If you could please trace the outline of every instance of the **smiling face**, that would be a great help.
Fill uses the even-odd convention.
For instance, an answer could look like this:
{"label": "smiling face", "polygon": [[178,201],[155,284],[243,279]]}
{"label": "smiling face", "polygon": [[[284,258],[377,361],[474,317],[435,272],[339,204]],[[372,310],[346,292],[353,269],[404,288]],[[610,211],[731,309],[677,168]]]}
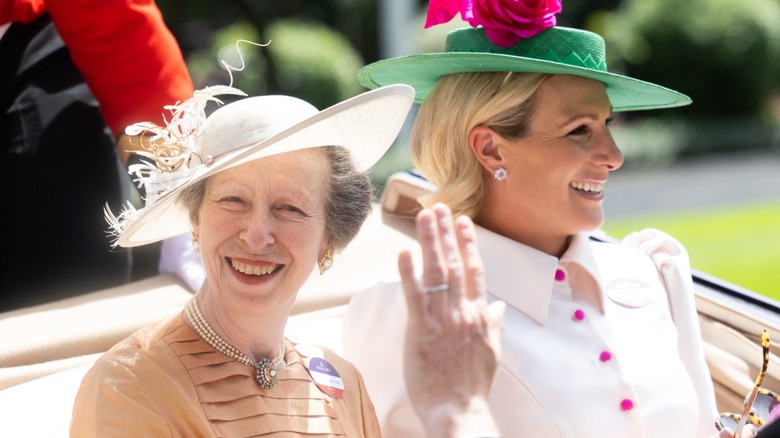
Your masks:
{"label": "smiling face", "polygon": [[474,128],[477,134],[481,128],[485,134],[474,139],[490,137],[489,159],[481,161],[490,173],[498,166],[503,166],[509,174],[504,181],[491,180],[486,183],[486,196],[478,220],[481,225],[503,235],[553,255],[561,255],[566,248],[568,237],[579,232],[596,230],[603,222],[602,202],[604,198],[603,188],[610,172],[622,166],[623,158],[607,127],[613,113],[603,84],[594,80],[568,75],[553,75],[542,84],[536,97],[536,108],[531,118],[527,135],[519,140],[504,139],[485,127]]}
{"label": "smiling face", "polygon": [[257,160],[223,171],[209,178],[206,184],[204,197],[193,226],[194,235],[198,236],[200,252],[206,271],[205,292],[212,294],[221,305],[240,312],[280,311],[291,308],[298,290],[311,273],[317,261],[326,251],[325,207],[329,178],[329,165],[324,151],[318,148],[286,153]]}

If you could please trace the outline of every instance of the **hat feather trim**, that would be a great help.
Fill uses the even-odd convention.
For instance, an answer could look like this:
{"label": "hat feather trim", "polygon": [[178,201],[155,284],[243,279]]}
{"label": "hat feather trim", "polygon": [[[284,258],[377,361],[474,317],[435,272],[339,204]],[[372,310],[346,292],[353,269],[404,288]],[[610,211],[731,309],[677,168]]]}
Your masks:
{"label": "hat feather trim", "polygon": [[[133,177],[139,188],[145,189],[145,208],[149,208],[161,197],[185,183],[199,165],[204,162],[197,140],[202,133],[206,118],[205,107],[209,102],[224,103],[215,96],[224,95],[247,96],[244,92],[234,87],[219,85],[196,90],[192,97],[183,102],[163,107],[170,112],[170,119],[164,117],[165,125],[161,126],[148,121],[135,123],[125,129],[126,134],[140,139],[142,150],[133,151],[145,159],[128,167],[128,171]],[[109,234],[118,238],[141,211],[128,202],[118,215],[114,215],[107,204],[104,210],[105,216],[110,228]]]}

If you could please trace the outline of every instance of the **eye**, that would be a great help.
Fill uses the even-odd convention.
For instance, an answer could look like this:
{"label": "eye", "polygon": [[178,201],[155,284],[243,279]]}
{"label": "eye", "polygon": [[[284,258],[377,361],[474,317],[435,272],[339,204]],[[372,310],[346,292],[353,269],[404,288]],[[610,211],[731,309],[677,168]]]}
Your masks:
{"label": "eye", "polygon": [[238,196],[225,196],[220,198],[219,199],[219,203],[228,207],[236,207],[243,206],[247,204],[245,200]]}
{"label": "eye", "polygon": [[280,209],[287,212],[297,213],[302,215],[304,214],[303,210],[299,208],[294,205],[288,204],[284,204],[280,206]]}
{"label": "eye", "polygon": [[[572,136],[582,136],[591,133],[592,128],[590,123],[583,123],[574,129],[570,131],[567,135]],[[611,115],[604,121],[604,126],[608,127],[614,121],[615,117]]]}
{"label": "eye", "polygon": [[589,127],[586,125],[581,125],[570,131],[568,135],[573,136],[577,136],[584,135],[588,133],[589,133]]}

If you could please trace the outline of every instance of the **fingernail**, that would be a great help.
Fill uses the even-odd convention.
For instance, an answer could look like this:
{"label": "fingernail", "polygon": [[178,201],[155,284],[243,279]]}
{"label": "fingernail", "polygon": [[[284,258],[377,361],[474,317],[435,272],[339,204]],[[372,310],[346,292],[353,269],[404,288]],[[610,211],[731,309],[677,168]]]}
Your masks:
{"label": "fingernail", "polygon": [[474,228],[472,224],[468,218],[465,218],[465,220],[461,220],[459,217],[456,223],[457,226],[462,235],[469,237],[474,235]]}

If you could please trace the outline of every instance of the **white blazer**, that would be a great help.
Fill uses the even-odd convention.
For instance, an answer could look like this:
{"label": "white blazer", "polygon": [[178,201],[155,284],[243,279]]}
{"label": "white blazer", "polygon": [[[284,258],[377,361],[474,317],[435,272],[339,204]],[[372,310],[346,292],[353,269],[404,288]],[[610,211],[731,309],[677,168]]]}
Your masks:
{"label": "white blazer", "polygon": [[[498,299],[507,302],[503,340],[503,355],[490,394],[491,408],[503,436],[574,437],[708,437],[716,434],[714,391],[701,346],[687,253],[678,242],[658,230],[648,230],[626,237],[623,245],[591,241],[586,234],[574,236],[567,252],[559,259],[478,227],[479,246],[485,264],[487,287],[491,300]],[[384,436],[425,436],[407,397],[403,376],[403,342],[407,313],[400,283],[384,283],[354,296],[343,321],[343,355],[361,371],[380,420]]]}

